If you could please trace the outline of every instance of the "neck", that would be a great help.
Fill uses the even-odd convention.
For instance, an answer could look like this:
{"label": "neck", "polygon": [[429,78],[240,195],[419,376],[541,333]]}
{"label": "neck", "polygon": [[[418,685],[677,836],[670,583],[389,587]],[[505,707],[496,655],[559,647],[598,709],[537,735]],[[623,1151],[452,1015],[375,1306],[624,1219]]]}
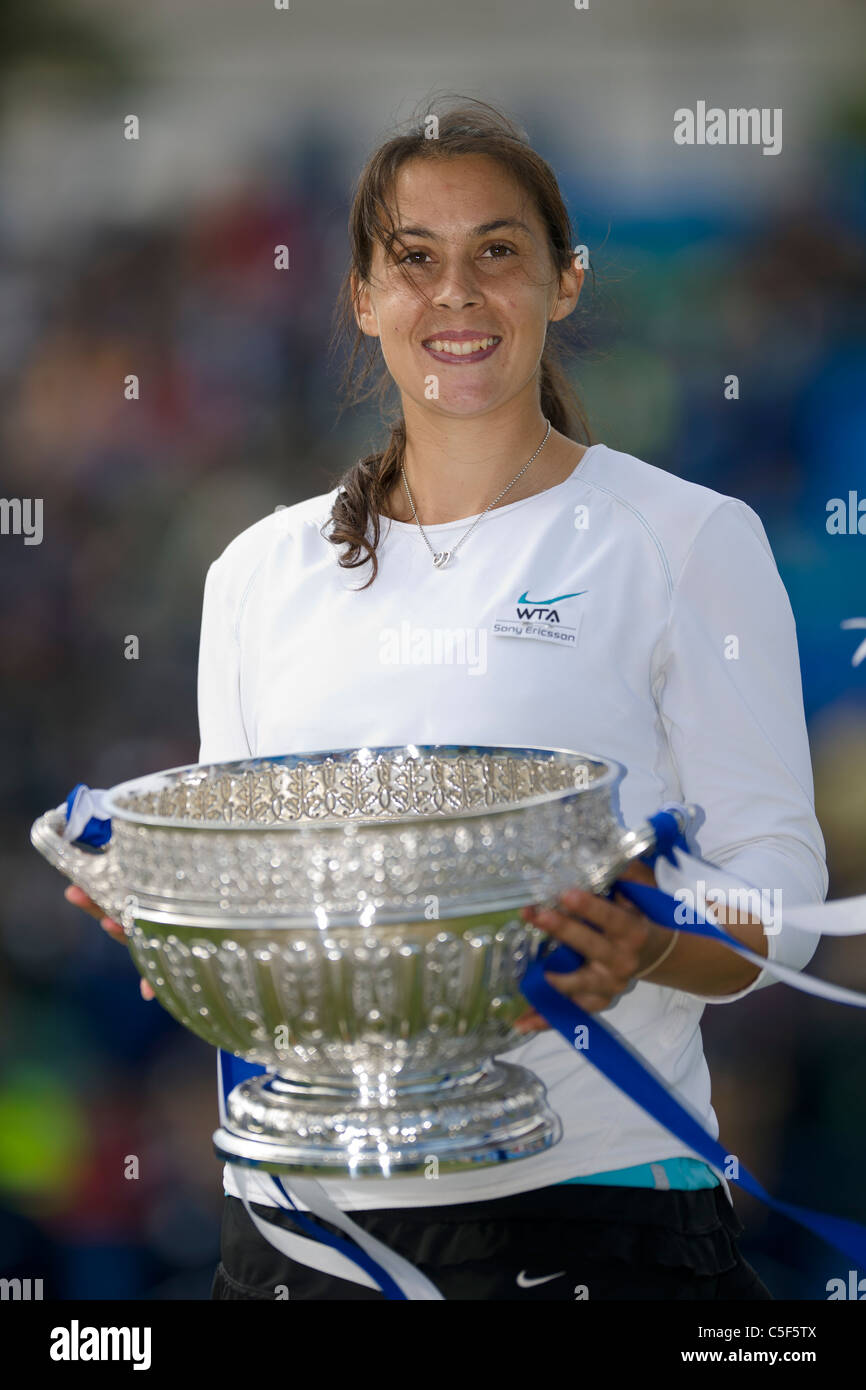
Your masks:
{"label": "neck", "polygon": [[[404,466],[420,523],[432,525],[480,514],[530,459],[544,439],[547,426],[534,390],[530,400],[520,395],[496,411],[470,418],[450,417],[432,413],[403,398],[406,439]],[[584,450],[552,429],[543,450],[503,498],[501,506],[533,494],[563,480],[576,466]],[[397,520],[413,520],[401,474],[389,496],[389,514]]]}

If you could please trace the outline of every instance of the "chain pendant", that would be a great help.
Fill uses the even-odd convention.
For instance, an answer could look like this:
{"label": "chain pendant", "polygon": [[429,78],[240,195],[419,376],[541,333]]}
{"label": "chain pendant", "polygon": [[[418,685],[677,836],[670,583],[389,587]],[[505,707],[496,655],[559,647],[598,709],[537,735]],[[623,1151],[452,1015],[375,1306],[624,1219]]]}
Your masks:
{"label": "chain pendant", "polygon": [[498,504],[525,472],[544,447],[551,432],[551,422],[547,419],[545,436],[533,455],[514,478],[482,512],[458,540],[453,550],[434,552],[431,544],[418,517],[403,463],[399,464],[404,487],[413,518],[432,555],[434,567],[438,569],[444,569],[456,553],[456,549],[464,542],[487,513]]}

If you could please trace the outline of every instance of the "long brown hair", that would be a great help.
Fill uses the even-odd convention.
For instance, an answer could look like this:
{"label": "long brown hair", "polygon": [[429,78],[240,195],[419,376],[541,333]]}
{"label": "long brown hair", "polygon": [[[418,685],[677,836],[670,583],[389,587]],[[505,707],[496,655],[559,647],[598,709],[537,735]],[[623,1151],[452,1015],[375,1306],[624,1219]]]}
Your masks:
{"label": "long brown hair", "polygon": [[[355,404],[376,396],[382,408],[393,381],[381,358],[376,340],[361,332],[355,313],[360,282],[369,280],[376,240],[388,251],[396,240],[389,207],[400,167],[411,159],[485,155],[498,160],[532,198],[545,227],[552,260],[559,273],[571,267],[574,256],[574,230],[552,167],[530,146],[528,137],[511,119],[491,105],[473,99],[461,98],[441,112],[429,109],[413,118],[406,133],[394,135],[372,154],[359,176],[349,218],[351,258],[337,301],[332,348],[345,341],[352,342],[341,385],[345,404]],[[346,547],[339,559],[340,566],[353,569],[371,561],[372,571],[363,589],[376,578],[381,515],[400,472],[405,446],[405,423],[400,413],[393,419],[386,447],[355,462],[340,480],[331,515],[321,532],[335,545]],[[592,443],[585,411],[565,372],[560,349],[565,321],[550,325],[540,364],[540,405],[552,428],[570,438]],[[439,122],[435,138],[429,136],[431,115]]]}

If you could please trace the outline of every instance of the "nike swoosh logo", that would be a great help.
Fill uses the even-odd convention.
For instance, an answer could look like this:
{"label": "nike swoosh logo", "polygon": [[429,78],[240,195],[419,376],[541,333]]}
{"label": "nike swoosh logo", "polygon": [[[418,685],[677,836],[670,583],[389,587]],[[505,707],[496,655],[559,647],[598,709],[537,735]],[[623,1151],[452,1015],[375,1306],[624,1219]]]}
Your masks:
{"label": "nike swoosh logo", "polygon": [[583,595],[586,591],[578,591],[575,593],[564,594],[547,600],[530,600],[528,597],[528,591],[525,591],[523,595],[517,600],[518,604],[522,604],[527,603],[545,607],[550,606],[558,602],[571,597]]}
{"label": "nike swoosh logo", "polygon": [[526,1276],[525,1269],[518,1274],[516,1281],[517,1285],[522,1288],[529,1288],[546,1283],[563,1276],[566,1272],[562,1271],[546,1276],[531,1279]]}

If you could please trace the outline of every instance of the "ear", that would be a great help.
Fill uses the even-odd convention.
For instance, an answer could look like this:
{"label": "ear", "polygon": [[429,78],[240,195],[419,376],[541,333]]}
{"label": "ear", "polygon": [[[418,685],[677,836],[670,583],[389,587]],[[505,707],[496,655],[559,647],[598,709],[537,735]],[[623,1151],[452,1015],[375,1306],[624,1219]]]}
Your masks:
{"label": "ear", "polygon": [[368,283],[360,279],[356,271],[351,271],[350,281],[353,298],[355,318],[360,330],[369,336],[380,337],[377,315],[372,306],[371,290]]}
{"label": "ear", "polygon": [[571,313],[577,305],[585,274],[584,269],[572,263],[569,268],[560,274],[559,289],[555,302],[549,316],[549,322],[558,321],[563,319]]}

